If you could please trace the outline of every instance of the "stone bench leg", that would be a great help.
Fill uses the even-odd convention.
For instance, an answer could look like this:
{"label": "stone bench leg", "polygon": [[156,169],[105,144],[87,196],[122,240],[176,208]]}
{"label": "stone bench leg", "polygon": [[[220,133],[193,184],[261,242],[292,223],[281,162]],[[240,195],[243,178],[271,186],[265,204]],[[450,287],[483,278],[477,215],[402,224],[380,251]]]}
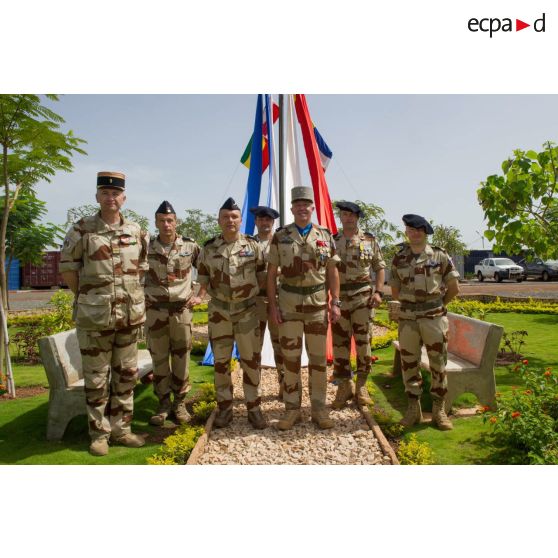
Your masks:
{"label": "stone bench leg", "polygon": [[392,375],[395,376],[401,376],[402,372],[401,357],[400,351],[397,347],[393,347],[395,348],[394,355],[393,366],[393,370]]}
{"label": "stone bench leg", "polygon": [[61,440],[68,424],[75,416],[86,414],[85,403],[85,394],[83,390],[51,390],[50,394],[47,427],[47,440],[53,441],[57,441]]}
{"label": "stone bench leg", "polygon": [[477,398],[481,405],[490,407],[491,409],[495,409],[495,403],[496,385],[493,370],[485,370],[481,369],[467,372],[448,373],[448,391],[446,397],[446,410],[450,410],[455,399],[464,393],[473,393]]}

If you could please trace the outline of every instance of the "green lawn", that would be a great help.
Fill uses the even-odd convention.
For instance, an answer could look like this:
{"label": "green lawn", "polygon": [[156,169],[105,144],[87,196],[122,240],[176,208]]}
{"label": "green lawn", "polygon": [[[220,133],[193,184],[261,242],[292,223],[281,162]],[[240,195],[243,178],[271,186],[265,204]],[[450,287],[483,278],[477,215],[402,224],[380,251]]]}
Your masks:
{"label": "green lawn", "polygon": [[[483,424],[481,416],[454,419],[454,431],[442,432],[428,425],[417,425],[408,431],[416,433],[418,439],[429,443],[434,451],[436,462],[442,464],[479,464],[500,463],[505,459],[501,457],[501,450],[494,446],[489,426]],[[516,330],[527,330],[528,335],[522,352],[531,365],[539,367],[558,367],[558,344],[555,339],[558,328],[558,315],[492,313],[487,315],[486,320],[501,325],[509,333]],[[374,399],[376,404],[399,420],[406,409],[406,398],[401,377],[390,377],[394,353],[391,347],[374,352],[380,358],[374,365],[371,381],[374,391]],[[495,369],[497,390],[504,395],[511,390],[512,386],[521,385],[517,378],[508,366],[500,366]],[[424,375],[425,381],[425,392],[422,398],[423,409],[429,411],[431,407],[431,400],[428,394],[430,376],[427,371]],[[467,394],[457,399],[456,406],[471,406],[476,403],[476,398],[471,394]],[[380,311],[378,316],[385,319]]]}
{"label": "green lawn", "polygon": [[[156,452],[161,443],[148,443],[143,448],[133,449],[120,446],[111,447],[109,455],[103,458],[96,458],[88,454],[89,440],[85,415],[76,417],[70,423],[61,442],[47,442],[46,437],[46,428],[48,405],[48,393],[39,396],[0,402],[0,464],[9,464],[145,464],[146,458]],[[152,433],[155,429],[147,423],[156,408],[157,400],[153,393],[152,385],[138,384],[135,391],[135,409],[132,431]],[[46,378],[43,366],[14,366],[14,377],[16,386],[46,385]],[[190,369],[192,388],[189,397],[194,395],[202,382],[213,382],[213,368],[197,365],[198,357],[193,357]]]}

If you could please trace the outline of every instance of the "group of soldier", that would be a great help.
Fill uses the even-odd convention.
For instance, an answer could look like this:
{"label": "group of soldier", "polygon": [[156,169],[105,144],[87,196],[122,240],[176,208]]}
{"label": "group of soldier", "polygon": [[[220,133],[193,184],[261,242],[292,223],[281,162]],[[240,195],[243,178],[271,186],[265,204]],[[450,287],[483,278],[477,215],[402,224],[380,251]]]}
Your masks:
{"label": "group of soldier", "polygon": [[[328,229],[313,223],[314,199],[312,188],[300,186],[291,189],[292,224],[273,229],[279,212],[264,206],[251,208],[258,233],[254,236],[241,233],[242,213],[231,197],[219,208],[218,223],[222,233],[200,246],[192,239],[177,234],[176,212],[167,200],[155,212],[158,234],[150,238],[138,225],[123,219],[120,209],[126,200],[124,174],[100,171],[97,176],[98,213],[74,224],[66,235],[59,264],[65,280],[75,295],[75,320],[82,361],[90,439],[90,454],[107,455],[110,442],[132,447],[143,447],[145,438],[131,432],[134,387],[137,380],[137,343],[143,323],[153,363],[153,385],[159,404],[149,423],[160,426],[170,417],[179,425],[191,419],[184,404],[189,387],[189,361],[192,342],[192,309],[208,295],[208,332],[214,359],[214,377],[218,411],[213,425],[221,429],[233,421],[233,391],[230,366],[235,341],[238,349],[248,421],[257,430],[269,426],[261,410],[260,365],[265,329],[269,329],[278,375],[279,396],[286,408],[276,428],[288,430],[301,420],[301,359],[303,338],[308,356],[308,378],[312,420],[322,430],[335,426],[326,404],[327,377],[326,344],[328,321],[332,327],[334,363],[333,382],[338,385],[332,408],[342,409],[353,397],[359,406],[371,403],[366,384],[371,368],[372,316],[381,302],[386,268],[376,237],[358,227],[363,210],[353,202],[337,202],[342,229],[335,237]],[[458,291],[457,274],[447,253],[426,243],[432,228],[423,217],[404,215],[407,239],[393,259],[391,285],[393,298],[400,301],[399,331],[403,376],[409,406],[401,423],[408,427],[422,420],[420,402],[422,379],[419,367],[422,344],[426,345],[432,372],[433,422],[442,430],[452,429],[444,405],[447,382],[445,372],[448,325],[445,306]],[[351,338],[356,346],[356,386],[351,367]],[[193,290],[192,267],[196,267],[199,292]]]}

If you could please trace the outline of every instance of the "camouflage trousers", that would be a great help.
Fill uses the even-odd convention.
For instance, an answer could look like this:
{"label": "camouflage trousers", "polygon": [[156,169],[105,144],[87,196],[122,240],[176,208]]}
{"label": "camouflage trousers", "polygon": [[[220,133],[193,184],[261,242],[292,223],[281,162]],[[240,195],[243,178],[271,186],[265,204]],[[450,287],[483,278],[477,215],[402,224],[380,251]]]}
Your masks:
{"label": "camouflage trousers", "polygon": [[260,353],[263,346],[266,326],[269,330],[271,340],[273,348],[274,355],[278,376],[278,381],[281,386],[284,376],[284,369],[283,360],[279,338],[279,329],[277,325],[268,319],[268,302],[266,297],[258,296],[256,299],[256,310],[259,323],[260,333]]}
{"label": "camouflage trousers", "polygon": [[254,305],[237,313],[232,313],[217,306],[210,300],[208,311],[209,315],[208,330],[214,358],[214,366],[215,372],[214,379],[218,406],[220,410],[232,409],[233,389],[231,378],[231,359],[235,340],[240,356],[240,362],[243,372],[243,389],[246,406],[248,410],[258,408],[261,402],[260,387],[260,342],[258,322]]}
{"label": "camouflage trousers", "polygon": [[174,401],[183,400],[190,388],[189,379],[189,368],[190,352],[192,345],[192,311],[184,306],[181,310],[148,308],[146,318],[146,332],[148,347],[153,361],[154,381],[154,391],[159,400],[160,404],[170,403],[171,392],[174,397]]}
{"label": "camouflage trousers", "polygon": [[332,325],[333,350],[334,358],[334,377],[341,379],[347,379],[352,377],[350,358],[351,344],[351,338],[354,337],[357,357],[356,366],[356,372],[358,376],[366,379],[371,369],[371,345],[373,309],[369,308],[370,291],[353,295],[343,295],[341,299],[341,316],[337,323]]}
{"label": "camouflage trousers", "polygon": [[134,326],[118,330],[100,331],[87,331],[77,328],[77,336],[81,354],[89,429],[89,434],[92,440],[113,437],[118,438],[131,432],[131,424],[133,413],[133,391],[138,378],[137,357],[137,343],[139,328]]}
{"label": "camouflage trousers", "polygon": [[301,392],[299,388],[301,377],[300,371],[303,333],[305,337],[305,345],[309,360],[308,369],[312,409],[317,410],[325,407],[327,384],[326,340],[327,334],[327,308],[311,312],[298,313],[283,313],[283,321],[279,326],[280,342],[284,366],[284,386],[283,399],[287,410],[301,408]]}
{"label": "camouflage trousers", "polygon": [[430,393],[435,397],[444,398],[447,392],[447,379],[445,370],[447,358],[448,321],[446,316],[431,318],[419,318],[415,320],[399,319],[399,337],[402,371],[406,394],[411,398],[419,398],[422,393],[422,377],[420,369],[420,362],[422,345],[426,346],[432,379]]}

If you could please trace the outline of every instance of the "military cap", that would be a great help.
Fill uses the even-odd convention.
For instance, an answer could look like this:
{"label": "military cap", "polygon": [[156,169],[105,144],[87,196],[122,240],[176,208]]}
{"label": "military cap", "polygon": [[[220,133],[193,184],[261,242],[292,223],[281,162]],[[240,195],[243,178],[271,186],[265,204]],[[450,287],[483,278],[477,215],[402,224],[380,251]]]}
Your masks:
{"label": "military cap", "polygon": [[277,219],[280,215],[277,211],[269,207],[265,206],[258,206],[252,207],[249,211],[256,217],[269,217],[273,219]]}
{"label": "military cap", "polygon": [[229,197],[224,203],[221,207],[220,209],[231,210],[239,210],[240,212],[240,209],[233,198]]}
{"label": "military cap", "polygon": [[300,200],[305,200],[309,201],[314,202],[314,198],[313,189],[309,187],[298,186],[291,189],[291,203]]}
{"label": "military cap", "polygon": [[118,172],[106,171],[102,171],[97,173],[97,189],[106,188],[113,188],[122,190],[125,190],[125,174]]}
{"label": "military cap", "polygon": [[173,214],[177,215],[173,207],[168,201],[164,200],[157,209],[155,213],[158,214]]}
{"label": "military cap", "polygon": [[433,229],[429,222],[423,217],[418,215],[412,214],[404,214],[402,219],[406,226],[412,227],[417,229],[424,228],[426,234],[433,234]]}
{"label": "military cap", "polygon": [[341,210],[349,211],[358,215],[358,217],[362,217],[363,216],[363,212],[359,205],[355,203],[346,201],[338,201],[340,202],[336,202],[336,206]]}

